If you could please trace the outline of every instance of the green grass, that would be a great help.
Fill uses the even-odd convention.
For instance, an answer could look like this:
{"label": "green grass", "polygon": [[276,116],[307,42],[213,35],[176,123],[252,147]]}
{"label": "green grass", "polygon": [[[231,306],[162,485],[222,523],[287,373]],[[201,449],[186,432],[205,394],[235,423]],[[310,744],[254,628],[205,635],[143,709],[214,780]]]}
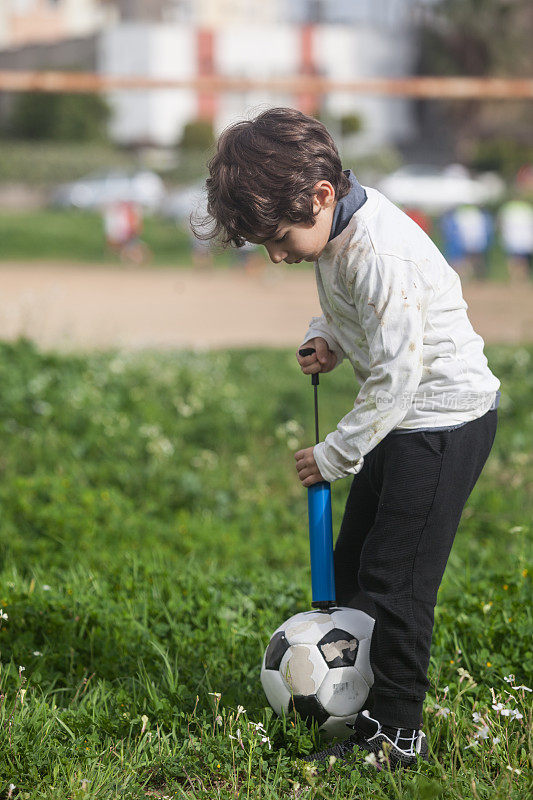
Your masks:
{"label": "green grass", "polygon": [[[45,260],[64,261],[71,263],[97,262],[115,264],[120,263],[119,257],[106,250],[101,214],[76,210],[62,210],[45,209],[32,211],[18,212],[0,211],[0,260],[41,261]],[[184,225],[177,226],[174,222],[157,217],[147,215],[144,220],[142,238],[148,245],[153,255],[149,264],[192,267],[190,235]],[[488,260],[488,276],[493,280],[504,281],[508,279],[506,259],[497,240],[491,249]],[[215,266],[228,267],[236,262],[235,254],[230,251],[217,252],[214,259]],[[439,247],[442,243],[437,231],[434,238]],[[304,264],[293,269],[308,269],[309,265]],[[261,252],[266,257],[263,247]]]}
{"label": "green grass", "polygon": [[[269,710],[259,682],[260,660],[271,633],[285,618],[310,606],[306,499],[293,470],[293,450],[313,442],[312,396],[292,354],[285,351],[63,355],[40,353],[26,341],[0,345],[0,540],[2,551],[0,606],[8,616],[0,630],[0,792],[13,797],[47,800],[162,797],[225,798],[366,798],[509,800],[528,796],[532,694],[503,681],[512,672],[518,684],[531,685],[531,631],[528,536],[531,524],[533,347],[487,347],[491,367],[503,382],[498,431],[492,455],[465,509],[437,605],[424,723],[435,763],[396,776],[364,764],[354,768],[337,763],[314,774],[296,759],[319,744],[317,733],[298,718],[278,719]],[[351,405],[357,388],[344,364],[321,383],[321,425],[327,431]],[[339,522],[349,483],[333,484],[335,527]],[[482,714],[491,735],[476,739],[472,711]],[[491,706],[499,701],[520,710],[523,719],[501,716]],[[252,724],[263,723],[271,744],[262,741]]]}
{"label": "green grass", "polygon": [[[93,212],[53,210],[48,209],[25,212],[1,212],[0,217],[0,260],[44,261],[49,260],[77,263],[91,262],[120,264],[120,259],[106,248],[101,215]],[[190,239],[184,227],[155,216],[145,216],[142,237],[151,249],[153,257],[149,263],[157,265],[180,266],[191,266]]]}

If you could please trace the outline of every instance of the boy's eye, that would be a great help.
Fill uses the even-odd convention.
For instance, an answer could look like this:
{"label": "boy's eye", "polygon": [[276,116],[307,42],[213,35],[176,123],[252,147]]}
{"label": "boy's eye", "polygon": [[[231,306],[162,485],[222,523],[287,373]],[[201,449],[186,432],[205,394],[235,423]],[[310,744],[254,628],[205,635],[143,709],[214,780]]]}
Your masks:
{"label": "boy's eye", "polygon": [[274,240],[275,242],[279,242],[283,241],[286,237],[287,235],[287,231],[283,236],[279,238]]}

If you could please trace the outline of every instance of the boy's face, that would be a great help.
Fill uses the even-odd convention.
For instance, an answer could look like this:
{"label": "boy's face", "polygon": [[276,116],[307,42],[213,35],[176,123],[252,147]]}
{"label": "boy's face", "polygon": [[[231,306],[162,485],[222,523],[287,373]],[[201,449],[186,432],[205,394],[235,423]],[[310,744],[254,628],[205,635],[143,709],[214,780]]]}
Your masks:
{"label": "boy's face", "polygon": [[314,262],[320,255],[328,241],[331,230],[334,210],[336,203],[334,190],[331,184],[325,180],[317,183],[314,188],[316,193],[313,200],[314,226],[307,223],[294,223],[288,220],[281,220],[274,236],[269,240],[249,238],[251,243],[264,245],[272,262],[277,263],[284,261],[289,264],[298,263],[302,261]]}

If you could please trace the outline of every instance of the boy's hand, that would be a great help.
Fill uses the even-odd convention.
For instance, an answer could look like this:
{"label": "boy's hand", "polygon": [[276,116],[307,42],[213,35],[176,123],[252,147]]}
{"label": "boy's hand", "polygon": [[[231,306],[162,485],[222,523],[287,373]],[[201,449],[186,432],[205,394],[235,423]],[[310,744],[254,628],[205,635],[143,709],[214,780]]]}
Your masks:
{"label": "boy's hand", "polygon": [[308,487],[316,483],[324,481],[324,479],[319,471],[313,455],[313,446],[299,451],[295,453],[296,464],[296,468],[298,472],[298,476],[303,486]]}
{"label": "boy's hand", "polygon": [[298,350],[296,353],[297,359],[304,374],[324,373],[332,370],[335,366],[337,362],[337,357],[334,352],[330,350],[325,339],[321,337],[316,337],[305,342],[299,349],[310,348],[314,348],[316,352],[308,356],[301,356]]}

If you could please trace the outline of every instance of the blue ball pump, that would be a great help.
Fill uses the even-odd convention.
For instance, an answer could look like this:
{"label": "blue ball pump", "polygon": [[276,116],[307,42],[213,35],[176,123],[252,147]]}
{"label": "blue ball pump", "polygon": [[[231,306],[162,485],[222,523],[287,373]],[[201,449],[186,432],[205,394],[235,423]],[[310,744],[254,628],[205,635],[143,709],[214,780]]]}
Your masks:
{"label": "blue ball pump", "polygon": [[[331,499],[331,484],[324,481],[308,487],[308,506],[312,592],[312,606],[316,608],[327,609],[336,605],[333,552],[332,512]],[[320,442],[318,420],[318,394],[319,376],[316,372],[312,377],[312,385],[314,389],[315,425],[316,443]],[[307,356],[315,352],[314,348],[304,348],[299,351],[300,356]]]}

